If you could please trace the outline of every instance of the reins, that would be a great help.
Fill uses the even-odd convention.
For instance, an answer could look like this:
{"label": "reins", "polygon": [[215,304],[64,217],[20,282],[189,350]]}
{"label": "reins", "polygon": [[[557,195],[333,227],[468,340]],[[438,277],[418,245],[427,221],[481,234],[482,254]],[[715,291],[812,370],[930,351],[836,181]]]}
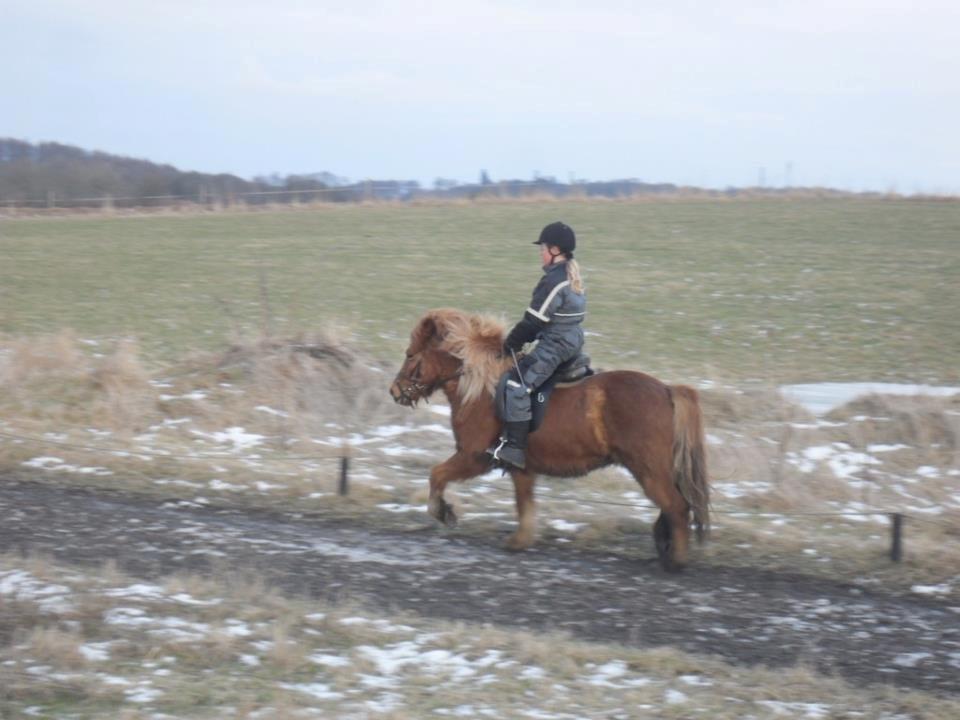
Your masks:
{"label": "reins", "polygon": [[[424,384],[409,377],[402,378],[409,384],[407,388],[399,387],[400,393],[403,398],[413,404],[422,399],[426,402],[429,402],[429,397],[435,390],[460,377],[464,371],[462,366],[457,372],[449,376],[436,380],[430,384]],[[412,390],[418,393],[419,397],[412,397],[408,392]]]}

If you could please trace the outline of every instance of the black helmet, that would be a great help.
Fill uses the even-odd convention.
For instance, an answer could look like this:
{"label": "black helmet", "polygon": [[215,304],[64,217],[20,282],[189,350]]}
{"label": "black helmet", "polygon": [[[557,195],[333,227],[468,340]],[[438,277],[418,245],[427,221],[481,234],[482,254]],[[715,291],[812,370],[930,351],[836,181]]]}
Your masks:
{"label": "black helmet", "polygon": [[562,252],[571,258],[576,246],[576,238],[573,229],[562,222],[558,221],[546,225],[542,230],[538,240],[532,244],[544,244],[557,247]]}

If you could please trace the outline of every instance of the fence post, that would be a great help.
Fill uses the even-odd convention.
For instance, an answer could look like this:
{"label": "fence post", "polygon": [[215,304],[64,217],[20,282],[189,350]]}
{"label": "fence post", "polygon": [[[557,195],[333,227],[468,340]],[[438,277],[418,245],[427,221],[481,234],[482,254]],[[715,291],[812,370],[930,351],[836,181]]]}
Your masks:
{"label": "fence post", "polygon": [[349,457],[345,454],[341,459],[341,468],[339,484],[339,496],[347,496],[349,492],[348,482],[349,462]]}
{"label": "fence post", "polygon": [[900,513],[891,513],[892,527],[892,538],[891,553],[890,557],[893,562],[900,562],[902,559],[902,534],[903,520],[904,516]]}

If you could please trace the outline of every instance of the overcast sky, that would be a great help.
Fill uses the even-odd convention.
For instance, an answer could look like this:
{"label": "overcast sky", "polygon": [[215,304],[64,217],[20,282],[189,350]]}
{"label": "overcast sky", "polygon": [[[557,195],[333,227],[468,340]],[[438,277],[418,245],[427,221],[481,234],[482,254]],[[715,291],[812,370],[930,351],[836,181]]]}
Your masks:
{"label": "overcast sky", "polygon": [[156,2],[90,0],[0,0],[0,60],[4,69],[0,102],[0,135],[35,141],[55,141],[165,162],[187,169],[242,175],[328,171],[354,179],[476,180],[484,168],[494,180],[549,175],[560,180],[634,178],[715,187],[758,184],[828,185],[838,188],[960,193],[960,3],[956,0],[838,0],[834,2],[660,2],[480,0],[466,2],[167,0]]}

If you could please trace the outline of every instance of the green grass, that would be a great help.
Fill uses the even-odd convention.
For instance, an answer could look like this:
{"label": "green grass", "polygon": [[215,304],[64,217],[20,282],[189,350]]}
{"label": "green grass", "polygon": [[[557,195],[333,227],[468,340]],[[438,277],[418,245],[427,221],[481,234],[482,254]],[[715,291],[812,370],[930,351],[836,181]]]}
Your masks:
{"label": "green grass", "polygon": [[347,326],[360,344],[385,361],[398,358],[414,321],[429,307],[450,306],[493,312],[518,320],[539,274],[537,251],[530,244],[543,224],[560,217],[577,229],[589,299],[588,350],[602,365],[641,368],[670,380],[783,381],[892,379],[952,383],[960,382],[960,281],[960,203],[901,200],[809,199],[723,201],[690,199],[643,203],[577,202],[322,206],[308,210],[203,215],[1,220],[0,225],[0,331],[17,336],[74,328],[84,338],[139,337],[148,358],[162,363],[197,349],[221,348],[237,331],[259,331],[267,314],[263,291],[266,287],[273,331],[280,334],[332,323]]}

